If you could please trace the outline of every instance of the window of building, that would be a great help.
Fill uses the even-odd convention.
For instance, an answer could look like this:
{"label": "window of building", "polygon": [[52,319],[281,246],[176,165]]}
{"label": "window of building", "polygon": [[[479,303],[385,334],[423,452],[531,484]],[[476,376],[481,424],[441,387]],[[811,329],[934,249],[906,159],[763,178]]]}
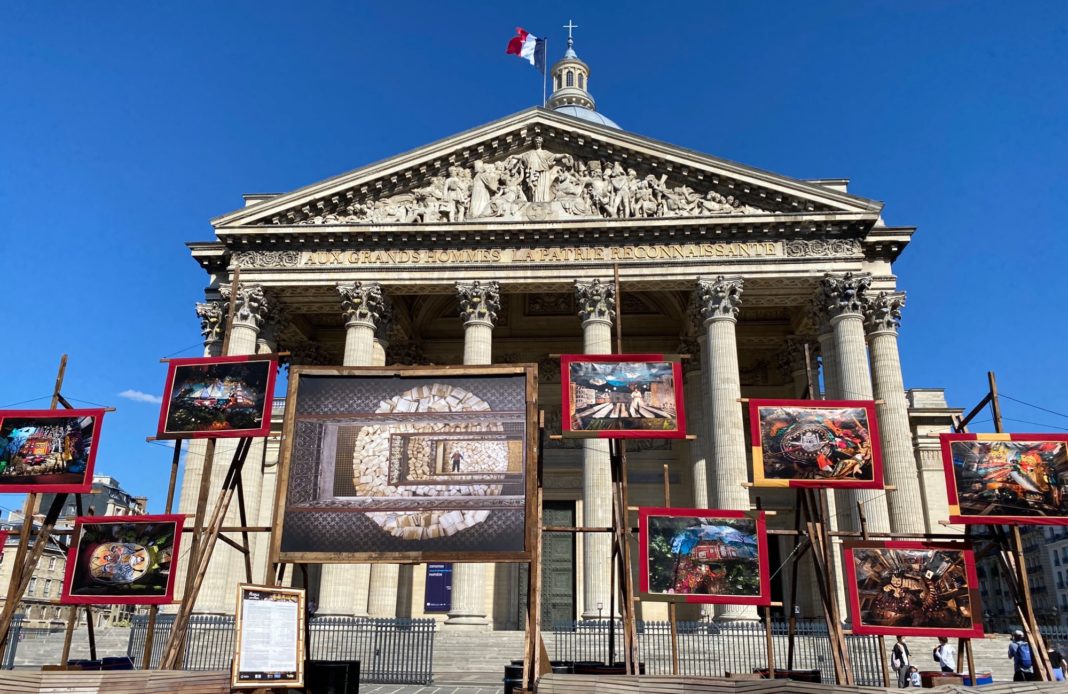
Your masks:
{"label": "window of building", "polygon": [[583,89],[585,88],[584,83],[584,76],[582,73],[578,73],[578,84],[579,88]]}
{"label": "window of building", "polygon": [[45,580],[43,596],[47,598],[51,596],[52,586],[53,581],[50,579]]}
{"label": "window of building", "polygon": [[560,86],[560,81],[559,74],[554,74],[553,78],[554,86],[554,91],[559,90]]}
{"label": "window of building", "polygon": [[31,577],[28,586],[27,590],[27,594],[31,595],[35,594],[36,590],[37,577]]}
{"label": "window of building", "polygon": [[566,87],[574,87],[574,75],[572,71],[566,71]]}
{"label": "window of building", "polygon": [[54,570],[56,565],[56,561],[57,561],[56,557],[50,557],[49,559],[48,570]]}
{"label": "window of building", "polygon": [[1059,557],[1060,556],[1055,553],[1053,555],[1054,564],[1055,566],[1059,566],[1061,565]]}

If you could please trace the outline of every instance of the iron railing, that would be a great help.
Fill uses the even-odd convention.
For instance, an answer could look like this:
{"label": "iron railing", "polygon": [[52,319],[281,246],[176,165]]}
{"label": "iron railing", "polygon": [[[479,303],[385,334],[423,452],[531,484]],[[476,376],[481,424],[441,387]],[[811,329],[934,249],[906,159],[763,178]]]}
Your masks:
{"label": "iron railing", "polygon": [[15,615],[10,627],[10,635],[3,653],[2,665],[3,669],[13,669],[16,665],[16,658],[20,647],[31,648],[40,648],[39,641],[52,634],[62,633],[62,629],[54,627],[26,627],[27,620],[21,615]]}
{"label": "iron railing", "polygon": [[[691,676],[722,677],[727,673],[748,673],[767,667],[767,651],[764,624],[758,621],[712,622],[681,621],[677,623],[680,674]],[[554,661],[607,661],[609,641],[609,620],[557,622],[552,628],[554,639]],[[822,620],[796,620],[792,670],[820,670],[823,682],[834,682],[834,673],[827,627]],[[639,659],[644,664],[646,674],[672,674],[670,623],[665,621],[639,621],[637,623]],[[878,637],[849,635],[846,638],[857,685],[883,686],[882,656]],[[788,665],[788,625],[783,619],[772,622],[774,665],[775,669],[786,669]],[[613,662],[623,661],[623,637],[621,621],[616,620]]]}
{"label": "iron railing", "polygon": [[[311,658],[315,660],[360,660],[360,681],[371,683],[428,684],[432,681],[433,646],[437,623],[431,619],[374,619],[350,617],[313,617],[308,626]],[[187,670],[229,670],[233,651],[234,617],[222,615],[191,615],[184,650],[183,667]],[[148,617],[134,616],[128,646],[128,653],[138,667],[142,667]],[[156,668],[169,638],[174,619],[174,615],[158,615],[153,640],[151,667]]]}

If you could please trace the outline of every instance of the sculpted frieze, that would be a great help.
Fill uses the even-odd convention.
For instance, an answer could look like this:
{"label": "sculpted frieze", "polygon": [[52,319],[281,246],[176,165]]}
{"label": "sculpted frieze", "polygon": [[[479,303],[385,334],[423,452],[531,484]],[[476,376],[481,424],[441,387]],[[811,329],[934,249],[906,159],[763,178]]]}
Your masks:
{"label": "sculpted frieze", "polygon": [[[294,223],[302,225],[341,224],[428,224],[486,220],[503,221],[535,221],[589,218],[622,219],[771,214],[775,212],[745,204],[733,195],[725,195],[715,190],[697,191],[684,184],[670,185],[667,174],[641,176],[632,168],[625,168],[621,163],[594,159],[584,160],[567,153],[557,153],[543,149],[541,138],[536,138],[533,149],[496,161],[476,160],[470,166],[450,165],[445,174],[431,177],[425,185],[383,198],[341,201],[332,209],[311,209]],[[276,223],[290,222],[277,217]]]}

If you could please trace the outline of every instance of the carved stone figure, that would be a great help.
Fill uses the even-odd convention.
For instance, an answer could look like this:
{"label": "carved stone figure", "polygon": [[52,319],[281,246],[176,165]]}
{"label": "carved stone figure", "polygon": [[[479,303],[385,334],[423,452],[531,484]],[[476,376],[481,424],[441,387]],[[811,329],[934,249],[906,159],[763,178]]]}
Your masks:
{"label": "carved stone figure", "polygon": [[712,189],[699,192],[685,184],[669,186],[666,174],[641,176],[634,168],[625,168],[620,161],[580,160],[567,153],[555,153],[544,149],[542,138],[534,138],[533,148],[497,161],[475,160],[470,166],[456,165],[448,167],[447,174],[423,178],[423,184],[382,198],[341,203],[321,201],[303,207],[301,216],[295,211],[275,223],[288,223],[295,218],[298,224],[421,224],[452,223],[491,218],[515,221],[601,217],[611,219],[707,216],[770,213]]}

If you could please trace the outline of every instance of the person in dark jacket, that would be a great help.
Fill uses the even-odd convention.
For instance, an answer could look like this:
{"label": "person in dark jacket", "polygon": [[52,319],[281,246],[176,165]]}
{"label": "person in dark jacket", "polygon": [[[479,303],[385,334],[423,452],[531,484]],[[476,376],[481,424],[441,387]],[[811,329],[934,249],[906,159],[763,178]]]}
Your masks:
{"label": "person in dark jacket", "polygon": [[892,669],[897,673],[897,683],[899,688],[905,688],[909,686],[909,680],[911,660],[911,654],[905,642],[904,637],[900,635],[896,637],[896,642],[892,650],[890,662]]}

